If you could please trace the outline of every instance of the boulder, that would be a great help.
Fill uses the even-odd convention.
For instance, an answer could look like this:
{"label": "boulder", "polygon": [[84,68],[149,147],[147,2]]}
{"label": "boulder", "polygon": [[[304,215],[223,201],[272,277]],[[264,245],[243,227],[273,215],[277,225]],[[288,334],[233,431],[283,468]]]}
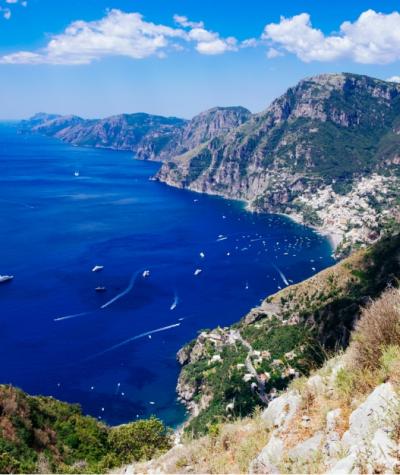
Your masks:
{"label": "boulder", "polygon": [[275,474],[279,473],[277,465],[281,460],[283,454],[284,448],[283,442],[280,438],[273,434],[272,434],[270,439],[267,445],[263,449],[257,457],[251,463],[249,469],[249,473],[254,474]]}
{"label": "boulder", "polygon": [[311,437],[300,443],[288,451],[288,456],[292,459],[304,460],[312,458],[317,453],[322,450],[322,448],[324,437],[324,435],[322,431],[316,433]]}
{"label": "boulder", "polygon": [[298,392],[294,391],[289,391],[270,402],[268,406],[264,411],[261,416],[267,428],[271,429],[276,428],[281,429],[287,427],[287,426],[296,413],[300,405],[301,398]]}

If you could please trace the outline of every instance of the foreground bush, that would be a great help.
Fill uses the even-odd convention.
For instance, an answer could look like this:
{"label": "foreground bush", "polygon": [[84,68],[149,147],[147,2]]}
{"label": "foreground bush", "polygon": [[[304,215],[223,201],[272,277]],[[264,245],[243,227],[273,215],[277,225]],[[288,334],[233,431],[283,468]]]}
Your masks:
{"label": "foreground bush", "polygon": [[170,435],[162,422],[155,418],[141,420],[115,428],[111,428],[91,417],[83,416],[79,406],[61,402],[49,397],[32,397],[13,387],[0,385],[0,473],[49,473],[53,472],[64,473],[99,473],[135,460],[143,460],[170,448]]}
{"label": "foreground bush", "polygon": [[395,345],[400,345],[400,291],[397,289],[390,289],[383,293],[381,297],[367,306],[363,311],[360,319],[356,325],[350,346],[349,353],[350,364],[355,369],[362,369],[375,370],[381,363],[382,355],[386,348]]}
{"label": "foreground bush", "polygon": [[171,441],[171,435],[162,422],[154,417],[147,420],[141,420],[128,424],[117,427],[111,429],[109,436],[109,444],[111,452],[115,453],[123,463],[128,463],[140,460],[149,459],[161,451],[167,450],[172,446]]}

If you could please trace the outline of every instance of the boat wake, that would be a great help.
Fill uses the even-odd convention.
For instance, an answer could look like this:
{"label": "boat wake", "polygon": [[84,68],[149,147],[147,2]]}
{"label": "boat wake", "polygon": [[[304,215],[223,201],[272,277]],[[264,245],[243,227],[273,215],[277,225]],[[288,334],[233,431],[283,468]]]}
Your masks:
{"label": "boat wake", "polygon": [[178,327],[182,324],[180,323],[176,323],[171,325],[166,326],[153,330],[136,335],[130,338],[112,346],[100,352],[88,357],[87,359],[92,359],[112,351],[121,347],[131,342],[144,337],[149,336],[156,333],[165,331],[174,328]]}
{"label": "boat wake", "polygon": [[81,312],[81,313],[64,316],[62,317],[54,318],[54,321],[59,321],[71,319],[86,315],[87,315],[94,312],[91,311],[87,311],[85,312]]}
{"label": "boat wake", "polygon": [[[100,309],[101,310],[106,308],[124,296],[131,291],[135,283],[138,276],[143,270],[140,270],[135,272],[132,276],[126,289],[101,306]],[[91,310],[93,311],[88,311],[56,318],[54,318],[55,323],[56,322],[71,319],[87,315],[95,312],[97,310]]]}
{"label": "boat wake", "polygon": [[275,265],[273,265],[276,270],[280,276],[282,280],[287,286],[290,285],[286,277],[280,269]]}
{"label": "boat wake", "polygon": [[113,303],[118,300],[131,291],[134,286],[135,283],[137,278],[141,271],[141,269],[133,274],[130,280],[128,287],[122,292],[118,294],[110,300],[101,306],[100,309],[104,309],[111,305]]}
{"label": "boat wake", "polygon": [[177,306],[179,302],[179,298],[177,294],[175,292],[174,299],[174,300],[170,307],[170,309],[171,311],[175,309]]}

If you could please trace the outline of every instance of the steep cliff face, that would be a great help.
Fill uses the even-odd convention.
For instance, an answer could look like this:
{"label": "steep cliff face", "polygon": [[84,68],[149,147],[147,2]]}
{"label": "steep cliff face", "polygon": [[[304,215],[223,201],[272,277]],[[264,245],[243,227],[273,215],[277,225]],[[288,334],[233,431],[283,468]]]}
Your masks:
{"label": "steep cliff face", "polygon": [[350,180],[356,175],[364,174],[398,162],[399,151],[396,129],[396,119],[400,120],[400,85],[366,77],[348,74],[332,74],[319,76],[302,81],[279,98],[264,112],[255,115],[248,121],[219,140],[212,140],[205,145],[165,163],[159,174],[159,179],[168,183],[200,191],[223,194],[227,196],[249,200],[265,197],[264,208],[274,208],[291,200],[308,185],[316,187],[339,180]]}
{"label": "steep cliff face", "polygon": [[165,142],[165,146],[158,150],[154,148],[152,142],[150,141],[138,151],[137,156],[140,159],[151,159],[164,161],[193,149],[218,136],[222,135],[244,123],[252,116],[249,110],[239,106],[237,107],[216,107],[203,112],[197,115],[189,121]]}

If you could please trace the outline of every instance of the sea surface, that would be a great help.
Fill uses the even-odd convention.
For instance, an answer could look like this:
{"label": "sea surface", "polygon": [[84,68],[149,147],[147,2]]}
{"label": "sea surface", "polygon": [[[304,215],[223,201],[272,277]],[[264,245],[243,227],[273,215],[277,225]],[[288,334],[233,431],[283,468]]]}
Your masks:
{"label": "sea surface", "polygon": [[[173,427],[182,422],[186,411],[176,400],[175,388],[179,370],[175,355],[181,346],[195,337],[201,329],[225,326],[238,320],[265,297],[290,283],[301,281],[333,263],[331,246],[326,238],[281,216],[249,214],[241,203],[172,188],[149,179],[158,171],[159,164],[134,160],[131,153],[73,147],[47,137],[18,134],[16,125],[2,124],[0,128],[0,274],[15,275],[13,282],[0,284],[0,383],[11,383],[33,394],[42,394],[81,404],[85,412],[114,425],[154,414]],[[91,272],[94,265],[105,266],[101,272]],[[103,293],[94,290],[100,286],[107,288]]]}

